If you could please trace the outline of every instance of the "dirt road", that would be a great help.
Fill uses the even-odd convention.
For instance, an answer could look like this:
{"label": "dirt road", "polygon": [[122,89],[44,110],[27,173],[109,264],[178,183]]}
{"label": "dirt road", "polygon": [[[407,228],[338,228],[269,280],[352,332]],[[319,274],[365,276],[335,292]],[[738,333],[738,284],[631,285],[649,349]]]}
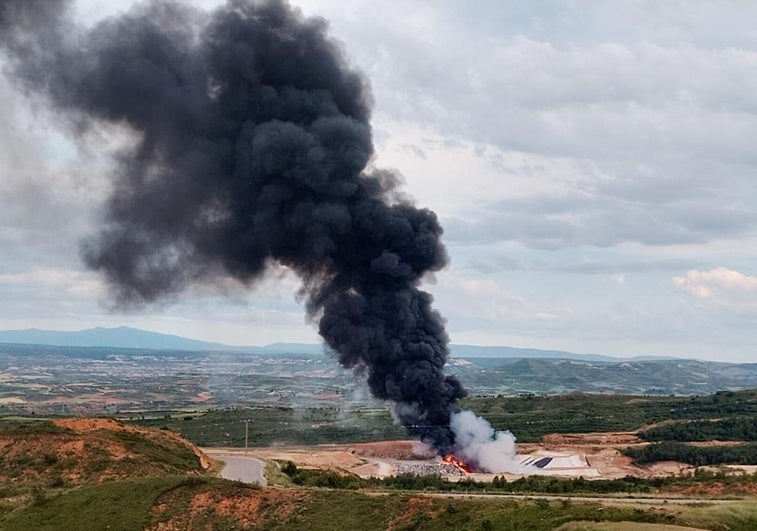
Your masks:
{"label": "dirt road", "polygon": [[552,501],[569,500],[575,502],[625,503],[634,504],[654,505],[679,504],[685,505],[694,504],[725,504],[737,502],[742,500],[680,498],[662,498],[642,497],[638,498],[602,497],[558,496],[549,495],[529,494],[488,494],[466,493],[432,493],[424,492],[422,496],[452,498],[478,498],[499,499],[503,498],[516,499],[543,499]]}

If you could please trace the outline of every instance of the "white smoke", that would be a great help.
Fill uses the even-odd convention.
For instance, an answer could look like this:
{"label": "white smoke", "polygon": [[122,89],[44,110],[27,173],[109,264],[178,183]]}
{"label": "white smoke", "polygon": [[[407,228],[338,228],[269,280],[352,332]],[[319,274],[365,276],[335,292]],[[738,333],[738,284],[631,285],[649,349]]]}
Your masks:
{"label": "white smoke", "polygon": [[487,420],[477,416],[472,412],[467,410],[451,414],[450,421],[450,426],[454,433],[456,442],[460,449],[454,453],[457,457],[474,464],[484,472],[497,473],[522,471],[524,467],[517,462],[516,455],[516,438],[510,431],[495,431]]}
{"label": "white smoke", "polygon": [[426,443],[417,440],[413,440],[411,447],[412,454],[417,457],[423,459],[427,459],[434,456],[433,450]]}

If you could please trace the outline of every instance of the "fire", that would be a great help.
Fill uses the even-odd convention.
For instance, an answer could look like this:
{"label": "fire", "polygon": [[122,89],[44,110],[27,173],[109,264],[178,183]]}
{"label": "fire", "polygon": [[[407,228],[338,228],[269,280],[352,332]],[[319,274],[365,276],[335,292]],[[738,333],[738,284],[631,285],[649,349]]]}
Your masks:
{"label": "fire", "polygon": [[443,462],[451,464],[466,473],[470,473],[473,471],[470,465],[461,460],[457,459],[453,454],[448,454],[443,457]]}

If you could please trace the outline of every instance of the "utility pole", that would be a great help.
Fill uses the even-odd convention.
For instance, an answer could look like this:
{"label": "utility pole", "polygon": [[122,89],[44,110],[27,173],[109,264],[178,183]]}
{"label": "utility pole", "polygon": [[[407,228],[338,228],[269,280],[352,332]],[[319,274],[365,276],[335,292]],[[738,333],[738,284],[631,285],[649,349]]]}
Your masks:
{"label": "utility pole", "polygon": [[249,420],[245,420],[245,454],[243,455],[247,456],[248,452],[248,442]]}

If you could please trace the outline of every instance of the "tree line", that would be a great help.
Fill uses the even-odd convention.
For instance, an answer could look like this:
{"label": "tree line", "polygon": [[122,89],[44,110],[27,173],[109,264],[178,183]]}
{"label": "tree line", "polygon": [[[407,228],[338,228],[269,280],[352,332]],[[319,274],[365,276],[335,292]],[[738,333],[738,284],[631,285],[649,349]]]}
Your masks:
{"label": "tree line", "polygon": [[438,474],[430,475],[402,474],[380,478],[362,478],[353,474],[331,470],[313,469],[301,469],[289,460],[283,464],[281,470],[297,485],[302,486],[352,490],[365,489],[453,492],[528,493],[555,494],[565,494],[652,493],[672,486],[689,485],[695,483],[721,483],[730,484],[748,482],[757,484],[757,474],[734,475],[723,472],[714,472],[699,470],[691,474],[676,476],[649,478],[642,478],[631,476],[615,479],[605,479],[565,478],[545,476],[525,476],[509,482],[505,476],[496,476],[489,482],[466,478],[459,481],[450,481]]}
{"label": "tree line", "polygon": [[740,445],[703,447],[690,445],[679,442],[666,441],[637,448],[629,447],[622,452],[633,459],[635,463],[641,465],[661,461],[675,461],[689,464],[693,466],[700,466],[726,464],[757,465],[757,443],[749,443]]}
{"label": "tree line", "polygon": [[714,421],[706,420],[665,424],[639,432],[640,438],[647,441],[710,441],[714,440],[727,441],[757,441],[757,416],[737,416]]}

